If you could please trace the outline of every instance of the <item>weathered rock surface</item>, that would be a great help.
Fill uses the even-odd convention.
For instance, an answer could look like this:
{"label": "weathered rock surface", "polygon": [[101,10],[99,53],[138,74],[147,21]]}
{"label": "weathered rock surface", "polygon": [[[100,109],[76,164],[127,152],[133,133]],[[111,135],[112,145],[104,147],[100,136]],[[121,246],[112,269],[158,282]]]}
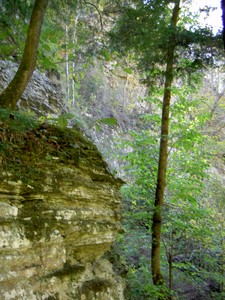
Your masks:
{"label": "weathered rock surface", "polygon": [[[58,115],[64,111],[65,109],[64,105],[62,101],[63,95],[62,90],[60,84],[52,81],[44,74],[40,74],[36,69],[27,87],[20,100],[18,101],[17,106],[21,109],[31,110],[37,114],[35,115],[44,115],[48,114],[53,115]],[[12,79],[18,67],[18,64],[8,61],[0,61],[0,92],[7,87],[7,86]]]}
{"label": "weathered rock surface", "polygon": [[109,172],[105,163],[95,146],[82,137],[80,133],[69,130],[63,131],[50,126],[40,126],[40,128],[29,130],[22,134],[10,132],[9,128],[4,128],[0,135],[1,143],[8,146],[8,153],[0,152],[0,278],[0,299],[4,300],[13,299],[23,299],[30,300],[43,299],[112,300],[123,300],[123,280],[113,272],[111,263],[102,257],[114,241],[119,227],[120,215],[120,197],[118,192],[121,182],[113,177]]}

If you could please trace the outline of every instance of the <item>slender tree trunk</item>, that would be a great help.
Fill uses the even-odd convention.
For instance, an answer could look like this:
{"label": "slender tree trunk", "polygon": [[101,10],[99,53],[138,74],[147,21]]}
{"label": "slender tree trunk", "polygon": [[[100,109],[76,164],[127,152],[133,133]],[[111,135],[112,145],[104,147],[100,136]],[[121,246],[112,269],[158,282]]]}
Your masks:
{"label": "slender tree trunk", "polygon": [[66,51],[65,55],[66,61],[65,69],[66,75],[66,97],[67,103],[69,102],[70,94],[70,82],[69,65],[69,55],[68,50],[69,38],[68,27],[67,23],[65,27],[66,41],[66,47],[65,51]]}
{"label": "slender tree trunk", "polygon": [[225,293],[225,261],[225,248],[224,237],[225,239],[224,232],[224,220],[222,210],[221,213],[221,217],[219,217],[219,221],[221,225],[221,237],[220,235],[221,241],[221,249],[220,266],[221,266],[220,269],[221,278],[223,278],[220,285],[220,291],[222,294]]}
{"label": "slender tree trunk", "polygon": [[[224,244],[224,240],[222,237],[221,242],[221,248],[222,252],[221,257],[221,277],[224,278],[225,278],[225,270],[224,255],[225,257],[224,252],[225,248]],[[222,280],[220,291],[221,289],[221,293],[225,292],[224,280],[223,282]]]}
{"label": "slender tree trunk", "polygon": [[160,258],[161,250],[160,252],[161,239],[162,217],[162,210],[164,199],[164,195],[166,184],[166,175],[168,152],[168,145],[169,123],[169,117],[171,94],[171,89],[173,81],[174,61],[174,55],[176,46],[175,31],[178,19],[180,6],[180,0],[176,0],[174,6],[171,21],[171,36],[169,40],[167,55],[167,61],[164,92],[162,113],[161,126],[160,152],[159,155],[158,170],[156,191],[152,224],[152,254],[151,258],[152,272],[152,276],[154,285],[164,285],[163,277],[161,272],[160,263]]}
{"label": "slender tree trunk", "polygon": [[[173,266],[172,261],[173,259],[172,248],[171,251],[169,254],[169,287],[170,291],[172,291],[172,287],[173,279],[172,274]],[[169,298],[172,299],[172,297]]]}
{"label": "slender tree trunk", "polygon": [[223,37],[224,49],[225,51],[225,0],[221,0],[221,4],[222,14],[223,30]]}
{"label": "slender tree trunk", "polygon": [[[170,292],[172,292],[172,291],[173,285],[173,244],[174,240],[173,238],[174,234],[172,230],[171,235],[171,242],[170,240],[171,245],[169,251],[168,261],[169,265],[169,286]],[[171,294],[169,298],[169,300],[173,300],[172,293]]]}
{"label": "slender tree trunk", "polygon": [[74,20],[73,35],[73,42],[74,52],[74,56],[72,66],[73,77],[72,80],[72,105],[73,109],[75,105],[75,83],[76,85],[74,78],[74,76],[76,72],[76,67],[75,58],[76,52],[77,36],[77,28],[78,16],[78,12]]}
{"label": "slender tree trunk", "polygon": [[7,108],[15,109],[17,103],[26,88],[35,68],[37,56],[37,52],[39,43],[40,36],[42,24],[49,0],[36,0],[34,6],[29,26],[24,50],[20,65],[13,79],[8,86],[2,93],[0,96],[0,106]]}

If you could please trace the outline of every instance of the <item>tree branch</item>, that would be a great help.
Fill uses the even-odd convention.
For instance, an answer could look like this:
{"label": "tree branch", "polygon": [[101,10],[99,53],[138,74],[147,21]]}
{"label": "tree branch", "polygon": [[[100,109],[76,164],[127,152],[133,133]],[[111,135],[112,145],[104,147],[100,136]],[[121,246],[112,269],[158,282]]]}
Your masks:
{"label": "tree branch", "polygon": [[85,4],[87,4],[93,6],[95,8],[99,15],[101,27],[101,31],[103,31],[103,26],[102,17],[101,13],[99,9],[96,5],[85,0],[83,0]]}

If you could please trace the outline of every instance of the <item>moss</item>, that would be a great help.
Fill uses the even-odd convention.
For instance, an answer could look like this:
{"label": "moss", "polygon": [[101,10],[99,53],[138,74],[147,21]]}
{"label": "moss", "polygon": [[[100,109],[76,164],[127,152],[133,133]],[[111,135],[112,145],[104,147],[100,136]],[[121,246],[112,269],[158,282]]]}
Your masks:
{"label": "moss", "polygon": [[39,124],[33,117],[23,116],[17,112],[12,112],[4,110],[0,110],[1,121],[0,136],[0,158],[1,168],[6,171],[10,171],[13,175],[14,180],[21,180],[26,183],[39,186],[39,179],[43,180],[45,173],[46,166],[58,164],[71,165],[77,167],[85,161],[87,168],[94,165],[98,168],[102,168],[106,170],[106,165],[97,149],[93,144],[83,137],[82,133],[78,131],[66,128],[65,129],[49,124]]}
{"label": "moss", "polygon": [[107,289],[108,288],[112,286],[111,282],[108,280],[103,279],[99,278],[95,278],[95,279],[84,282],[84,283],[81,288],[81,293],[83,294],[87,294],[92,291],[95,293],[100,292],[105,292]]}
{"label": "moss", "polygon": [[25,234],[26,238],[32,241],[36,241],[40,240],[44,235],[45,239],[50,239],[50,236],[52,232],[52,229],[57,221],[54,216],[55,212],[53,210],[51,214],[47,215],[41,213],[47,210],[48,209],[41,199],[40,200],[36,199],[37,200],[27,201],[25,202],[20,212],[19,218],[19,222],[23,224],[25,230]]}
{"label": "moss", "polygon": [[47,296],[49,297],[45,299],[47,300],[59,300],[60,299],[58,293],[55,295]]}
{"label": "moss", "polygon": [[85,266],[83,265],[72,265],[69,263],[65,263],[63,267],[52,272],[46,276],[44,276],[48,278],[53,277],[57,277],[62,278],[66,276],[77,275],[81,274],[85,270]]}
{"label": "moss", "polygon": [[108,251],[104,254],[103,258],[104,257],[108,260],[109,260],[113,267],[113,271],[117,274],[122,277],[126,277],[127,274],[129,270],[127,265],[125,261],[122,261],[122,259],[118,253],[117,254],[116,249],[114,249],[115,246],[111,248],[112,249]]}

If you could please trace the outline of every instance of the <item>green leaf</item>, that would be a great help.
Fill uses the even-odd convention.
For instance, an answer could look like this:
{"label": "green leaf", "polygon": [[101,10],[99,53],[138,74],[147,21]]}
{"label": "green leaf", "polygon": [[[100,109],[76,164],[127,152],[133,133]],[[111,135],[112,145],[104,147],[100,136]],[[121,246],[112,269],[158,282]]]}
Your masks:
{"label": "green leaf", "polygon": [[65,129],[67,127],[68,123],[67,118],[66,118],[62,115],[60,116],[59,117],[57,121],[58,125],[61,129]]}
{"label": "green leaf", "polygon": [[124,71],[129,74],[132,74],[133,72],[133,70],[131,68],[127,67],[123,69],[125,70]]}
{"label": "green leaf", "polygon": [[70,113],[64,113],[59,117],[67,118],[65,119],[70,119],[74,118],[74,114]]}
{"label": "green leaf", "polygon": [[51,161],[52,160],[52,156],[48,154],[47,154],[45,158],[47,161]]}
{"label": "green leaf", "polygon": [[97,122],[99,122],[109,126],[113,126],[118,125],[117,119],[112,117],[110,118],[106,118],[98,119]]}
{"label": "green leaf", "polygon": [[110,61],[111,59],[111,55],[106,49],[102,49],[101,51],[101,55],[105,58],[106,61]]}
{"label": "green leaf", "polygon": [[95,125],[95,127],[97,132],[101,132],[101,128],[97,122]]}

